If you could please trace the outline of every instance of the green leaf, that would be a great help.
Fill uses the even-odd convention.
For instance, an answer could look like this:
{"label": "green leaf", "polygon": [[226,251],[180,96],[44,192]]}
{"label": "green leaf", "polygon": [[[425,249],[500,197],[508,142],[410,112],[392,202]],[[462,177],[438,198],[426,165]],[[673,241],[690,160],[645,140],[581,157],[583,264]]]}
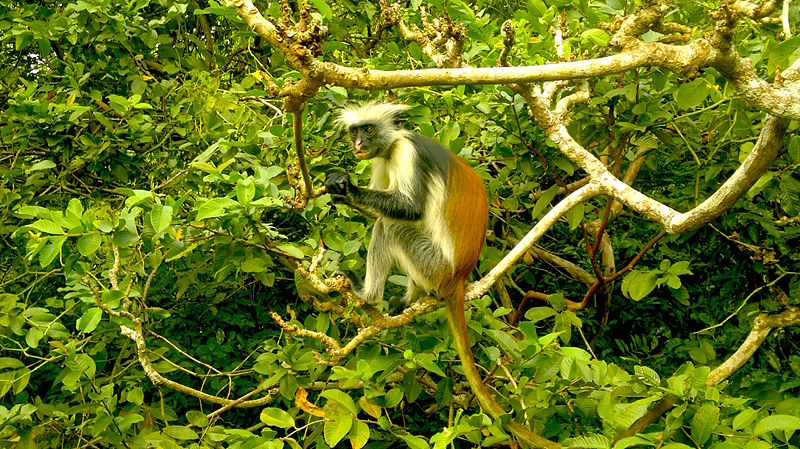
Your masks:
{"label": "green leaf", "polygon": [[597,434],[589,434],[566,439],[562,444],[565,447],[602,449],[611,448],[611,441],[605,436]]}
{"label": "green leaf", "polygon": [[6,372],[0,373],[0,398],[4,397],[12,388],[15,376],[15,372],[10,371]]}
{"label": "green leaf", "polygon": [[350,415],[339,415],[335,419],[325,422],[323,431],[325,442],[332,447],[339,443],[349,432],[353,424],[353,417]]}
{"label": "green leaf", "polygon": [[301,249],[294,245],[289,243],[283,243],[275,246],[279,249],[287,253],[291,256],[295,258],[300,259],[304,258],[304,254]]}
{"label": "green leaf", "polygon": [[260,420],[268,426],[279,427],[284,429],[296,426],[295,422],[291,415],[285,411],[278,408],[270,407],[262,410],[260,416]]}
{"label": "green leaf", "polygon": [[703,446],[710,437],[713,431],[717,426],[719,418],[719,408],[713,404],[706,403],[699,408],[692,419],[691,426],[691,432],[692,438],[698,445]]}
{"label": "green leaf", "polygon": [[49,160],[42,160],[37,162],[27,169],[26,172],[28,173],[36,171],[51,169],[56,167],[55,163]]}
{"label": "green leaf", "polygon": [[20,368],[24,366],[23,362],[17,359],[9,357],[2,357],[0,360],[0,370],[11,369],[15,369]]}
{"label": "green leaf", "polygon": [[733,430],[741,430],[750,425],[754,421],[758,414],[758,411],[751,408],[748,408],[739,413],[732,421],[732,426]]}
{"label": "green leaf", "polygon": [[156,234],[160,234],[168,228],[171,223],[173,214],[173,210],[172,206],[155,204],[150,212],[150,222]]}
{"label": "green leaf", "polygon": [[636,270],[634,270],[624,277],[623,281],[622,290],[628,294],[633,301],[638,301],[644,298],[654,290],[656,286],[657,276],[655,272],[643,272]]}
{"label": "green leaf", "polygon": [[535,307],[528,310],[525,314],[525,318],[529,320],[534,323],[553,316],[557,313],[553,308],[549,307]]}
{"label": "green leaf", "polygon": [[50,210],[40,206],[23,206],[16,210],[15,214],[23,218],[30,218],[37,217],[41,218],[45,217],[49,217],[52,213]]}
{"label": "green leaf", "polygon": [[168,426],[163,430],[167,435],[173,438],[180,440],[192,440],[196,439],[200,436],[188,426]]}
{"label": "green leaf", "polygon": [[800,429],[800,417],[788,415],[775,414],[761,419],[756,425],[753,434],[757,436],[768,432],[777,431],[792,431]]}
{"label": "green leaf", "polygon": [[143,387],[135,387],[127,392],[127,401],[137,405],[142,405],[144,400]]}
{"label": "green leaf", "polygon": [[654,447],[658,445],[656,442],[647,439],[643,437],[636,435],[638,436],[628,437],[619,440],[613,447],[615,449],[625,449],[629,447],[636,446],[650,446]]}
{"label": "green leaf", "polygon": [[187,421],[195,426],[201,427],[205,427],[209,425],[209,420],[205,414],[197,410],[190,410],[186,413]]}
{"label": "green leaf", "polygon": [[436,403],[441,406],[444,406],[450,403],[453,395],[453,382],[452,378],[448,377],[443,377],[437,384],[435,395]]}
{"label": "green leaf", "polygon": [[636,375],[642,378],[646,384],[653,386],[660,386],[661,382],[660,377],[656,371],[651,368],[644,366],[636,365],[638,366],[634,366],[634,371]]}
{"label": "green leaf", "polygon": [[570,230],[576,229],[580,224],[583,219],[584,215],[584,208],[583,204],[578,204],[565,213],[565,217],[569,225]]}
{"label": "green leaf", "polygon": [[126,199],[125,204],[127,208],[132,208],[152,201],[154,196],[153,192],[148,190],[135,189],[133,190],[127,190],[130,196]]}
{"label": "green leaf", "polygon": [[346,256],[357,252],[361,246],[361,242],[356,240],[353,240],[344,242],[343,247],[343,254]]}
{"label": "green leaf", "polygon": [[506,353],[513,353],[519,351],[519,345],[516,339],[515,339],[508,333],[504,331],[495,329],[487,329],[485,332],[495,340],[503,349]]}
{"label": "green leaf", "polygon": [[355,415],[359,412],[353,399],[346,393],[340,390],[336,389],[330,389],[328,390],[323,390],[320,395],[341,405],[347,410]]}
{"label": "green leaf", "polygon": [[580,34],[582,39],[586,39],[599,46],[605,46],[609,42],[610,38],[607,32],[603,30],[599,29],[589,29]]}
{"label": "green leaf", "polygon": [[545,209],[555,197],[559,189],[558,185],[554,185],[542,194],[542,195],[537,201],[531,213],[532,218],[536,219],[540,218]]}
{"label": "green leaf", "polygon": [[266,269],[266,263],[264,259],[257,257],[252,257],[245,260],[241,265],[241,271],[248,273],[253,273],[264,272]]}
{"label": "green leaf", "polygon": [[86,112],[90,110],[90,108],[89,107],[81,106],[77,106],[73,112],[69,115],[68,121],[72,122],[76,122],[78,118],[79,118]]}
{"label": "green leaf", "polygon": [[27,227],[29,227],[47,234],[63,234],[64,232],[63,228],[51,220],[41,219],[34,222]]}
{"label": "green leaf", "polygon": [[759,194],[774,177],[775,176],[775,172],[768,171],[761,176],[752,187],[748,190],[747,195],[748,198],[752,198]]}
{"label": "green leaf", "polygon": [[91,255],[98,250],[101,244],[102,240],[100,235],[96,233],[92,233],[88,234],[85,234],[80,237],[77,242],[77,247],[79,251],[82,256],[87,257]]}
{"label": "green leaf", "polygon": [[631,140],[632,144],[640,148],[653,149],[659,147],[659,142],[657,138],[649,133],[639,135]]}
{"label": "green leaf", "polygon": [[[14,372],[13,392],[16,396],[21,393],[29,383],[30,379],[31,372],[29,368],[24,367]],[[0,398],[4,395],[0,394]]]}
{"label": "green leaf", "polygon": [[31,327],[26,334],[25,339],[26,343],[30,348],[34,348],[38,347],[39,342],[43,336],[43,332],[36,327]]}
{"label": "green leaf", "polygon": [[674,95],[678,109],[691,109],[696,107],[703,103],[710,92],[710,88],[706,80],[702,78],[699,78],[679,86]]}
{"label": "green leaf", "polygon": [[95,330],[100,321],[102,317],[102,312],[100,308],[96,307],[93,307],[86,310],[78,320],[76,326],[77,330],[81,332],[90,333]]}
{"label": "green leaf", "polygon": [[199,207],[197,216],[195,218],[196,221],[200,221],[205,219],[217,217],[222,215],[225,213],[225,209],[237,205],[237,202],[229,198],[212,198]]}
{"label": "green leaf", "polygon": [[72,198],[69,202],[66,212],[67,212],[67,216],[77,220],[80,220],[84,212],[84,209],[80,201],[76,198]]}
{"label": "green leaf", "polygon": [[63,244],[66,240],[66,237],[48,237],[48,243],[44,245],[39,253],[39,262],[41,267],[44,268],[50,265],[53,261],[61,252]]}
{"label": "green leaf", "polygon": [[446,375],[437,364],[435,360],[436,356],[431,353],[421,353],[414,356],[414,361],[428,371],[435,373],[443,377],[447,376]]}
{"label": "green leaf", "polygon": [[332,19],[333,13],[331,7],[323,0],[311,0],[311,4],[328,20]]}
{"label": "green leaf", "polygon": [[[391,408],[395,407],[401,402],[404,395],[403,389],[399,387],[396,387],[388,391],[385,396],[386,402],[386,407]],[[450,379],[445,377],[444,379]]]}
{"label": "green leaf", "polygon": [[237,182],[236,189],[237,201],[243,205],[247,205],[251,202],[255,195],[255,184],[252,178],[247,178],[245,179],[241,179]]}
{"label": "green leaf", "polygon": [[359,449],[363,447],[369,440],[370,434],[370,430],[367,424],[359,420],[356,420],[350,432],[349,436],[349,440],[351,444],[351,449]]}
{"label": "green leaf", "polygon": [[408,435],[404,434],[400,434],[399,437],[407,444],[410,449],[430,449],[428,442],[424,439],[418,436],[408,434]]}

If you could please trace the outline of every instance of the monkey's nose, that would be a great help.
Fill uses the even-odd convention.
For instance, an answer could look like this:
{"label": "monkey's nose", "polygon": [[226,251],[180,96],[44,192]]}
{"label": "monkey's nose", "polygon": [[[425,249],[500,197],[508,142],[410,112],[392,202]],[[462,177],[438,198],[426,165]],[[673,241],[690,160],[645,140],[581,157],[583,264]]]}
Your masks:
{"label": "monkey's nose", "polygon": [[360,150],[362,145],[361,141],[359,140],[355,142],[355,148],[356,150]]}

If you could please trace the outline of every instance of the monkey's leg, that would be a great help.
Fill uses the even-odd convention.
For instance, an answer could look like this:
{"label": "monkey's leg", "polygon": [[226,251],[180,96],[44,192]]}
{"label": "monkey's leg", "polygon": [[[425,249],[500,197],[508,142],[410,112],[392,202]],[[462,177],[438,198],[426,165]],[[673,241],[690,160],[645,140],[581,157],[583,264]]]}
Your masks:
{"label": "monkey's leg", "polygon": [[425,234],[419,231],[416,227],[396,224],[388,231],[395,234],[397,249],[397,263],[402,271],[408,276],[408,286],[406,295],[403,299],[407,304],[423,294],[430,293],[435,294],[441,282],[448,273],[452,272],[451,264],[445,257],[440,246],[433,241]]}
{"label": "monkey's leg", "polygon": [[385,284],[386,280],[389,275],[394,262],[392,239],[390,235],[387,231],[387,227],[383,219],[378,219],[373,228],[367,255],[366,273],[364,281],[364,288],[358,295],[367,302],[371,304],[376,304],[383,299]]}

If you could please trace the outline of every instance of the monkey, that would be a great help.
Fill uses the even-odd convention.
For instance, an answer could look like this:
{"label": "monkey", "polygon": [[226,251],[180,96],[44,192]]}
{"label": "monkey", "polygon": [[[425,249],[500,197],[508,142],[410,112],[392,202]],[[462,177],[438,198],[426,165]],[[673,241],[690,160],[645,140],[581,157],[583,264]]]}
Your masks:
{"label": "monkey", "polygon": [[371,177],[369,187],[364,189],[352,183],[346,173],[339,171],[328,173],[324,184],[334,203],[343,203],[363,213],[376,217],[368,247],[365,279],[353,281],[355,293],[367,303],[376,304],[383,300],[385,282],[394,267],[408,276],[408,282],[404,302],[409,303],[428,293],[445,301],[448,322],[466,376],[482,407],[496,417],[504,413],[484,384],[477,370],[469,341],[465,315],[465,283],[478,261],[488,225],[488,198],[482,182],[476,172],[462,159],[440,144],[425,136],[402,129],[395,122],[397,116],[409,108],[403,104],[370,102],[343,108],[335,122],[348,130],[356,158],[371,161]]}

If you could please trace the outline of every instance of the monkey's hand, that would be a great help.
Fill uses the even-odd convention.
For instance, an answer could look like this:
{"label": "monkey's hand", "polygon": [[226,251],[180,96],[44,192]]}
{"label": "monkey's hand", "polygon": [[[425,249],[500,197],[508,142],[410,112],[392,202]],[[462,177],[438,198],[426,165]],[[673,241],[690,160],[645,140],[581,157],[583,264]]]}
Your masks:
{"label": "monkey's hand", "polygon": [[336,202],[344,202],[350,190],[351,183],[347,174],[341,171],[337,171],[328,174],[324,183],[326,190],[331,196],[332,200]]}

